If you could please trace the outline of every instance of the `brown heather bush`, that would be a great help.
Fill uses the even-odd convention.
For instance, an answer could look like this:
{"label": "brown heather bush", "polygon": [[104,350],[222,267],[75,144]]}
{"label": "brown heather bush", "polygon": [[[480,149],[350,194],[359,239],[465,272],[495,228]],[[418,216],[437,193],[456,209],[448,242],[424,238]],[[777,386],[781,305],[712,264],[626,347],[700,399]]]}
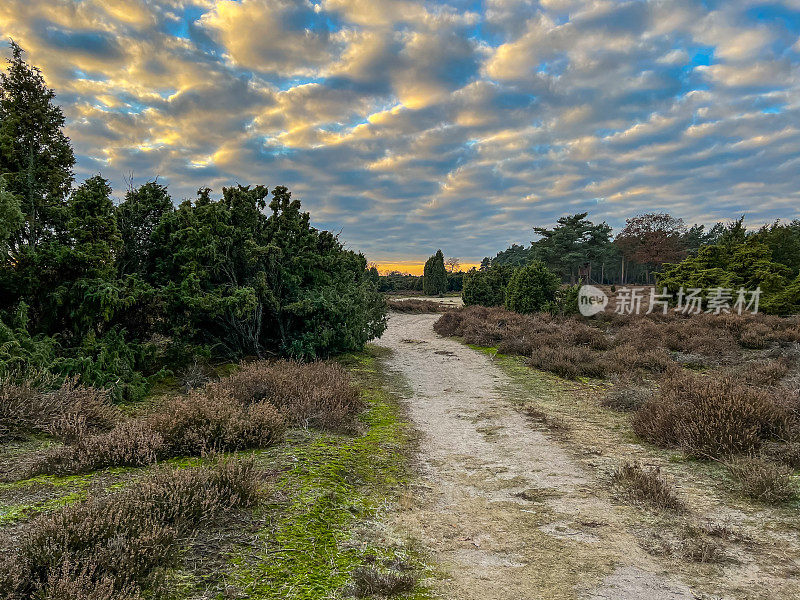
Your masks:
{"label": "brown heather bush", "polygon": [[622,412],[635,412],[644,406],[653,397],[653,392],[650,388],[643,385],[622,385],[613,388],[601,401],[601,405],[607,408]]}
{"label": "brown heather bush", "polygon": [[639,369],[650,372],[664,372],[676,367],[676,362],[661,348],[640,348],[630,345],[621,345],[614,347],[604,354],[602,358],[607,372],[620,373],[627,373]]}
{"label": "brown heather bush", "polygon": [[791,439],[787,441],[769,441],[763,444],[761,451],[761,455],[769,460],[784,464],[796,470],[800,469],[800,439]]}
{"label": "brown heather bush", "polygon": [[284,429],[283,418],[272,404],[266,400],[245,404],[234,398],[230,392],[219,388],[210,387],[200,391],[191,392],[188,396],[174,398],[145,418],[145,423],[165,441],[163,451],[170,456],[199,455],[220,451],[227,452],[259,447],[265,447],[280,440]]}
{"label": "brown heather bush", "polygon": [[371,566],[359,566],[352,571],[352,594],[359,598],[371,598],[375,596],[386,597],[392,597],[412,591],[417,583],[413,574],[405,573],[394,570],[388,571],[383,571]]}
{"label": "brown heather bush", "polygon": [[339,429],[353,427],[356,416],[365,408],[359,391],[344,368],[335,363],[319,362],[304,364],[287,361],[270,362],[260,361],[247,364],[231,376],[182,396],[170,398],[140,417],[123,422],[110,431],[81,437],[72,444],[45,452],[18,476],[44,473],[57,474],[73,474],[114,466],[143,466],[173,457],[203,455],[213,452],[229,452],[251,448],[263,448],[281,440],[287,424]]}
{"label": "brown heather bush", "polygon": [[158,596],[160,579],[165,569],[175,564],[186,538],[199,528],[208,526],[229,511],[253,505],[258,496],[258,482],[253,463],[244,461],[225,461],[212,468],[165,469],[127,489],[107,496],[91,498],[28,522],[4,540],[0,562],[0,596],[22,600],[39,599],[131,600],[140,598],[142,590],[149,589]]}
{"label": "brown heather bush", "polygon": [[612,484],[619,488],[627,500],[634,504],[644,504],[660,510],[670,509],[675,510],[683,510],[685,507],[682,501],[676,496],[667,480],[658,467],[646,470],[637,463],[625,463],[616,470],[612,477]]}
{"label": "brown heather bush", "polygon": [[455,308],[453,304],[428,300],[410,299],[406,300],[387,300],[387,305],[390,310],[403,313],[435,313],[446,312]]}
{"label": "brown heather bush", "polygon": [[281,440],[284,429],[283,418],[269,402],[261,401],[246,405],[234,399],[226,390],[209,389],[170,399],[142,417],[124,422],[108,432],[81,438],[77,443],[44,453],[38,461],[34,461],[26,475],[45,473],[61,475],[81,473],[114,466],[145,466],[171,457],[203,455],[214,452],[228,452],[252,448],[266,447]]}
{"label": "brown heather bush", "polygon": [[767,326],[761,323],[748,324],[739,334],[739,343],[742,347],[752,349],[760,349],[767,348],[774,339],[771,334],[771,329]]}
{"label": "brown heather bush", "polygon": [[23,433],[47,433],[65,441],[71,442],[89,433],[111,428],[119,420],[119,411],[111,403],[107,392],[96,388],[81,386],[77,384],[75,379],[69,379],[55,390],[43,390],[29,381],[15,383],[9,380],[0,380],[0,439],[16,436]]}
{"label": "brown heather bush", "polygon": [[778,360],[756,361],[737,366],[731,372],[733,376],[738,376],[742,381],[751,385],[762,386],[771,386],[776,384],[788,374],[790,370],[790,363],[785,359],[776,359]]}
{"label": "brown heather bush", "polygon": [[600,355],[585,347],[562,347],[546,347],[535,350],[526,363],[530,366],[542,370],[549,371],[564,378],[573,379],[580,377],[592,377],[599,378],[604,376],[606,372],[606,366],[602,361]]}
{"label": "brown heather bush", "polygon": [[738,482],[742,493],[748,497],[769,504],[779,504],[798,499],[798,491],[797,484],[792,480],[793,469],[785,465],[756,458],[741,458],[736,460],[729,465],[729,470],[734,479]]}
{"label": "brown heather bush", "polygon": [[634,415],[632,423],[634,431],[642,438],[665,447],[679,448],[692,455],[718,458],[737,453],[750,452],[758,448],[762,442],[780,433],[788,427],[790,417],[789,410],[782,402],[782,398],[778,393],[746,385],[730,377],[719,378],[681,373],[674,373],[663,379],[658,394],[650,400]]}
{"label": "brown heather bush", "polygon": [[288,424],[319,427],[337,430],[352,427],[356,417],[365,407],[358,388],[353,383],[347,371],[339,364],[332,362],[315,362],[302,364],[290,361],[279,361],[275,362],[259,361],[243,365],[241,369],[229,377],[207,386],[205,390],[218,390],[229,393],[236,401],[247,405],[267,400],[281,412]]}

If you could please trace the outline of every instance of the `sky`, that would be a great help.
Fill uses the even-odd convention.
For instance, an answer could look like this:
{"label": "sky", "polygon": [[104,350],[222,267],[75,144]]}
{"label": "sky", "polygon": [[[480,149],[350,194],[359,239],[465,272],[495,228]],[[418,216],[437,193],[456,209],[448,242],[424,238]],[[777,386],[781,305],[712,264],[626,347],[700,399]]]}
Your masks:
{"label": "sky", "polygon": [[29,61],[41,67],[67,117],[67,133],[75,146],[77,181],[101,172],[121,198],[132,174],[135,185],[155,178],[168,185],[174,201],[195,197],[197,188],[244,184],[286,185],[300,198],[316,226],[341,233],[341,239],[379,265],[412,271],[438,248],[469,265],[514,243],[530,243],[533,226],[551,226],[562,215],[583,212],[618,229],[628,216],[665,210],[689,223],[711,223],[745,214],[750,225],[800,217],[800,1],[632,0],[455,0],[435,2],[404,0],[5,0],[0,5],[0,53],[8,56],[8,37],[23,45]]}

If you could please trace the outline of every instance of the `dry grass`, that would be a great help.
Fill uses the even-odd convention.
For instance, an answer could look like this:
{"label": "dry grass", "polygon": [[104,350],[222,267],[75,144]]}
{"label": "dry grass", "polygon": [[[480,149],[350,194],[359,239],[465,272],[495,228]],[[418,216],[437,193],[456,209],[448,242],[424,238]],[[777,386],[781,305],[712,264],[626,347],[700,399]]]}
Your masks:
{"label": "dry grass", "polygon": [[371,566],[361,566],[353,570],[352,577],[352,594],[359,598],[365,598],[377,596],[386,597],[392,597],[412,591],[416,583],[413,575],[395,570],[383,571]]}
{"label": "dry grass", "polygon": [[533,422],[541,425],[553,431],[565,432],[570,430],[570,425],[566,420],[559,416],[546,413],[534,405],[528,405],[522,408],[524,414]]}
{"label": "dry grass", "polygon": [[756,458],[741,458],[732,462],[729,466],[729,471],[738,484],[743,495],[766,504],[780,504],[798,499],[800,491],[792,478],[793,469],[785,465],[775,463]]}
{"label": "dry grass", "polygon": [[100,389],[77,385],[76,380],[69,379],[53,390],[43,390],[31,382],[15,383],[9,380],[0,381],[0,440],[12,438],[25,433],[46,433],[68,442],[73,441],[89,433],[111,428],[120,418],[119,411],[111,404],[108,393]]}
{"label": "dry grass", "polygon": [[199,528],[208,526],[229,511],[252,505],[258,496],[258,482],[252,462],[228,461],[211,468],[174,470],[166,469],[131,488],[104,497],[94,497],[51,514],[41,516],[22,526],[11,539],[6,538],[0,563],[0,596],[22,600],[45,598],[103,600],[140,598],[144,588],[156,590],[165,569],[175,564],[185,539]]}
{"label": "dry grass", "polygon": [[613,474],[612,481],[613,485],[619,489],[625,499],[633,504],[645,505],[660,510],[685,510],[684,503],[676,496],[667,480],[658,467],[646,470],[637,463],[625,463]]}

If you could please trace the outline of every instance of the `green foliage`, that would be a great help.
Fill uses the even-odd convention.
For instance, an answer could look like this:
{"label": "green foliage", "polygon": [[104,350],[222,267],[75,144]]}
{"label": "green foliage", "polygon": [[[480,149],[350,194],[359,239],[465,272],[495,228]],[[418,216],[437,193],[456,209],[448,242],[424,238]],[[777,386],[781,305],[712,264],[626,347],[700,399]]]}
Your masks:
{"label": "green foliage", "polygon": [[116,219],[121,239],[121,247],[117,262],[118,269],[124,273],[135,273],[143,276],[152,271],[155,251],[154,233],[164,215],[174,211],[173,204],[166,187],[154,182],[148,182],[138,188],[131,188],[126,194],[125,199],[116,209]]}
{"label": "green foliage", "polygon": [[506,300],[505,291],[513,272],[513,268],[503,265],[495,265],[485,269],[477,270],[473,268],[464,275],[462,297],[465,306],[476,305],[491,307],[492,306],[502,306]]}
{"label": "green foliage", "polygon": [[703,246],[696,256],[688,258],[676,264],[666,265],[658,278],[658,287],[665,287],[672,293],[676,293],[680,287],[706,289],[719,287],[732,289],[734,293],[740,288],[747,290],[761,289],[762,293],[759,309],[772,314],[790,314],[800,310],[800,281],[790,281],[791,268],[773,260],[771,250],[758,235],[747,236],[741,219],[727,228],[716,245]]}
{"label": "green foliage", "polygon": [[564,280],[575,281],[579,268],[593,263],[597,265],[616,259],[616,251],[611,241],[611,227],[605,223],[595,224],[586,219],[588,213],[579,213],[558,219],[558,225],[552,229],[534,226],[534,231],[542,238],[532,243],[530,258],[540,261]]}
{"label": "green foliage", "polygon": [[377,289],[377,270],[368,271],[364,256],[345,250],[334,234],[311,227],[309,217],[284,187],[274,187],[270,203],[266,186],[225,188],[221,200],[213,200],[208,189],[201,190],[195,202],[187,201],[175,210],[166,188],[153,181],[129,190],[119,207],[113,206],[110,184],[99,175],[89,178],[71,193],[73,153],[61,129],[64,119],[39,71],[23,62],[20,48],[12,44],[13,54],[7,73],[0,75],[0,174],[0,255],[0,378],[14,372],[45,370],[64,377],[78,375],[84,384],[111,388],[116,399],[135,400],[146,392],[149,382],[168,367],[187,362],[196,353],[228,358],[279,355],[308,359],[358,349],[385,329],[386,306]]}
{"label": "green foliage", "polygon": [[17,231],[24,221],[24,216],[21,210],[18,198],[11,192],[7,188],[6,182],[4,177],[0,174],[0,260],[5,261],[9,251],[8,241],[12,234]]}
{"label": "green foliage", "polygon": [[572,286],[562,286],[557,291],[554,300],[545,305],[544,310],[554,315],[566,316],[579,314],[579,308],[578,301],[580,285],[574,285]]}
{"label": "green foliage", "polygon": [[527,248],[521,245],[513,244],[509,248],[498,253],[495,258],[490,260],[488,264],[495,265],[504,265],[514,267],[518,267],[523,266],[529,263],[533,260],[532,253],[532,248]]}
{"label": "green foliage", "polygon": [[380,276],[379,281],[379,291],[383,292],[406,291],[422,291],[422,277],[393,271],[384,276]]}
{"label": "green foliage", "polygon": [[517,269],[511,277],[506,291],[505,304],[506,308],[522,314],[542,311],[556,300],[556,293],[560,286],[560,278],[541,262],[537,261],[529,265]]}
{"label": "green foliage", "polygon": [[446,293],[448,289],[448,283],[447,272],[444,265],[444,258],[441,250],[437,250],[437,252],[427,260],[424,266],[423,277],[423,294],[429,296],[436,296]]}
{"label": "green foliage", "polygon": [[461,292],[463,289],[463,285],[465,273],[462,271],[458,271],[454,272],[449,272],[447,275],[448,288],[447,286],[448,291],[453,292]]}
{"label": "green foliage", "polygon": [[790,223],[784,224],[777,222],[763,227],[754,234],[755,239],[770,248],[772,260],[789,268],[793,277],[800,274],[800,220],[796,219]]}
{"label": "green foliage", "polygon": [[275,353],[301,358],[311,358],[362,348],[365,342],[381,334],[385,327],[385,306],[371,278],[363,255],[345,250],[334,234],[310,227],[308,213],[301,212],[299,200],[293,200],[285,187],[274,188],[269,206],[272,214],[265,216],[267,188],[238,186],[224,189],[222,199],[213,202],[207,190],[201,190],[197,202],[184,202],[176,211],[165,214],[154,234],[156,242],[154,283],[164,286],[168,313],[175,316],[171,319],[171,335],[198,345],[209,345],[218,354],[234,357]]}

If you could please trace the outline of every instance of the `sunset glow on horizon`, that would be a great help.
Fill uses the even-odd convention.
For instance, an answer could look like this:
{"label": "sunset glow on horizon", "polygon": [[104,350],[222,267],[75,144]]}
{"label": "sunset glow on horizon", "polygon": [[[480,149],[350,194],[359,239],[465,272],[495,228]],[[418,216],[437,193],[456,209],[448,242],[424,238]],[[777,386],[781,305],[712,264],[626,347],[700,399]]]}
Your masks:
{"label": "sunset glow on horizon", "polygon": [[[424,262],[406,261],[404,262],[376,262],[374,263],[380,274],[384,275],[393,272],[399,272],[404,274],[419,275],[423,275]],[[461,263],[458,270],[467,271],[473,268],[478,268],[481,263]]]}

